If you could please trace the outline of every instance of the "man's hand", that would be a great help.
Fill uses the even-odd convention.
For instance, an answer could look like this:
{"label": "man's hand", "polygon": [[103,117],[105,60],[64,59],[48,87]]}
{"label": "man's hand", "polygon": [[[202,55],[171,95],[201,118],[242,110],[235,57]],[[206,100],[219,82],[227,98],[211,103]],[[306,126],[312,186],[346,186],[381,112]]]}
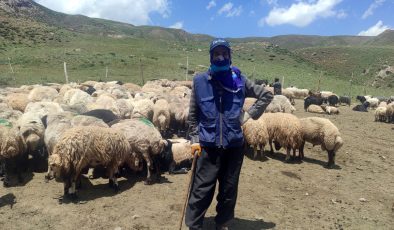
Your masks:
{"label": "man's hand", "polygon": [[240,124],[243,125],[246,121],[250,119],[250,116],[248,112],[244,111],[243,113],[242,111],[242,115],[241,113],[239,120],[240,118]]}
{"label": "man's hand", "polygon": [[202,156],[201,155],[202,150],[200,144],[198,143],[193,143],[195,144],[191,144],[191,154],[194,156],[196,153],[198,156]]}

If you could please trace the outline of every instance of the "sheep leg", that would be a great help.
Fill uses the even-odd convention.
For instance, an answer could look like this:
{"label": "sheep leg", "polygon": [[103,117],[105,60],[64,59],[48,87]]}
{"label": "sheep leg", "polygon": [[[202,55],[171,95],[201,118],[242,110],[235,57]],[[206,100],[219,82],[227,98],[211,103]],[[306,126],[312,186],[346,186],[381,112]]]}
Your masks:
{"label": "sheep leg", "polygon": [[300,160],[303,160],[304,158],[304,148],[305,142],[303,142],[299,148],[299,156]]}
{"label": "sheep leg", "polygon": [[4,167],[3,166],[4,170],[4,174],[3,187],[9,187],[10,185],[9,173],[8,170],[9,172],[8,168],[9,162],[6,161],[8,161],[7,159],[3,162],[2,163],[2,164]]}
{"label": "sheep leg", "polygon": [[328,152],[328,161],[327,168],[331,168],[333,167],[335,163],[334,162],[334,151],[330,150]]}
{"label": "sheep leg", "polygon": [[270,153],[273,154],[274,154],[272,143],[272,140],[269,140],[270,149]]}
{"label": "sheep leg", "polygon": [[254,145],[253,146],[254,155],[253,153],[253,159],[256,159],[258,155],[257,147]]}
{"label": "sheep leg", "polygon": [[288,163],[290,162],[290,157],[291,159],[290,155],[291,155],[290,151],[291,151],[289,147],[287,147],[286,150],[286,155],[285,162]]}
{"label": "sheep leg", "polygon": [[116,174],[115,176],[117,169],[116,165],[115,167],[110,167],[108,174],[109,174],[109,187],[113,188],[115,192],[119,192],[120,188],[119,190],[119,186],[118,184]]}
{"label": "sheep leg", "polygon": [[152,174],[151,176],[152,172],[151,171],[153,167],[151,157],[150,159],[149,153],[145,153],[144,152],[143,157],[147,164],[147,177],[144,183],[145,185],[149,185],[152,184]]}

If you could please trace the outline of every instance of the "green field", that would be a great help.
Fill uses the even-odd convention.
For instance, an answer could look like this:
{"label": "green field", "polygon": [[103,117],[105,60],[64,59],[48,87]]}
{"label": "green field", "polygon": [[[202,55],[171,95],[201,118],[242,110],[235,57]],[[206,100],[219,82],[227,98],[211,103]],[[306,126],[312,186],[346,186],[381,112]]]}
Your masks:
{"label": "green field", "polygon": [[[210,37],[206,35],[194,35],[181,30],[143,26],[139,27],[100,19],[91,19],[87,17],[61,14],[44,8],[37,16],[30,12],[24,17],[1,12],[0,19],[0,87],[28,84],[65,83],[64,62],[67,62],[67,71],[70,82],[82,82],[87,80],[106,81],[116,80],[136,83],[141,85],[148,80],[160,78],[190,80],[195,73],[205,71],[209,65],[208,49]],[[233,64],[239,67],[246,76],[252,79],[266,79],[271,83],[275,77],[283,78],[285,87],[293,85],[302,88],[326,90],[333,91],[340,95],[369,94],[383,96],[394,95],[394,74],[390,73],[384,78],[377,78],[377,73],[386,66],[394,66],[394,58],[393,31],[389,31],[380,37],[372,38],[346,36],[340,37],[330,37],[291,35],[268,38],[255,38],[231,39],[233,50],[232,58]]]}

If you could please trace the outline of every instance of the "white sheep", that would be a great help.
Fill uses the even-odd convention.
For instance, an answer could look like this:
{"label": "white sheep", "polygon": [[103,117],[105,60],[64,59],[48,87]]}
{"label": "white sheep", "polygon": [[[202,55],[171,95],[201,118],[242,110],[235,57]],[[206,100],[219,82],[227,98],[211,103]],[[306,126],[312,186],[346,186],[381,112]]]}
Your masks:
{"label": "white sheep", "polygon": [[38,87],[34,87],[30,92],[28,96],[29,101],[33,102],[52,101],[58,95],[58,91],[55,89],[51,87],[45,86],[36,86]]}
{"label": "white sheep", "polygon": [[160,168],[165,171],[168,170],[169,174],[183,174],[188,172],[186,168],[190,168],[193,157],[190,153],[191,146],[190,141],[182,138],[177,139],[168,139],[167,141],[168,145],[165,149],[163,154],[160,155]]}
{"label": "white sheep", "polygon": [[[335,163],[335,158],[337,151],[341,148],[343,144],[343,139],[342,141],[341,135],[337,127],[329,120],[324,118],[314,117],[304,118],[300,119],[302,127],[304,141],[308,142],[314,145],[321,145],[322,151],[326,150],[328,153],[328,162],[327,167],[333,167]],[[300,150],[300,156],[304,156],[303,148],[303,144]]]}
{"label": "white sheep", "polygon": [[246,143],[250,146],[252,146],[254,152],[253,157],[255,159],[259,156],[259,150],[262,156],[264,153],[264,148],[267,143],[268,143],[269,139],[268,131],[263,119],[258,119],[256,120],[252,119],[248,119],[242,126],[242,128],[244,136]]}
{"label": "white sheep", "polygon": [[17,110],[23,112],[24,112],[27,105],[29,103],[28,94],[20,93],[10,93],[12,94],[8,94],[6,98],[7,104],[15,110]]}
{"label": "white sheep", "polygon": [[165,133],[168,131],[170,122],[170,110],[169,103],[164,99],[161,99],[157,100],[153,107],[153,123],[163,135]]}
{"label": "white sheep", "polygon": [[271,153],[273,153],[272,141],[275,141],[275,145],[280,146],[286,148],[286,156],[285,160],[288,162],[290,159],[290,154],[291,148],[293,151],[293,157],[295,157],[295,151],[301,147],[303,142],[302,135],[302,129],[301,124],[298,118],[292,114],[284,113],[265,113],[258,119],[262,119],[267,129],[267,132],[269,137],[269,141]]}
{"label": "white sheep", "polygon": [[321,105],[321,107],[326,113],[330,115],[333,114],[339,114],[339,109],[337,107],[325,105]]}
{"label": "white sheep", "polygon": [[308,106],[307,111],[307,112],[314,113],[324,114],[325,112],[322,108],[321,106],[312,104]]}
{"label": "white sheep", "polygon": [[97,127],[93,126],[89,126],[87,127],[75,127],[68,130],[64,133],[55,147],[52,155],[48,159],[50,170],[54,172],[55,179],[64,181],[64,195],[69,195],[74,198],[76,195],[76,183],[80,176],[82,171],[86,167],[93,167],[101,165],[106,168],[109,176],[109,185],[117,192],[119,188],[115,174],[118,172],[118,168],[124,163],[126,158],[132,155],[130,151],[130,146],[124,135],[110,128]]}
{"label": "white sheep", "polygon": [[385,122],[387,118],[386,116],[387,111],[387,107],[377,107],[375,111],[375,121],[378,121]]}
{"label": "white sheep", "polygon": [[18,176],[18,181],[22,182],[23,178],[22,177],[22,171],[27,170],[27,163],[28,157],[26,153],[26,147],[17,129],[12,127],[2,126],[6,123],[2,122],[0,125],[0,167],[4,173],[4,177],[3,186],[7,188],[10,184],[9,173],[11,165],[15,165]]}
{"label": "white sheep", "polygon": [[140,99],[142,100],[134,101],[133,104],[134,108],[132,117],[135,118],[137,118],[142,117],[147,119],[150,121],[152,121],[153,117],[153,111],[154,103],[149,99]]}
{"label": "white sheep", "polygon": [[154,160],[164,149],[167,144],[168,143],[164,140],[159,132],[150,121],[145,118],[139,118],[135,119],[130,119],[122,120],[115,124],[110,127],[124,134],[129,142],[131,149],[131,151],[137,153],[137,157],[144,159],[147,165],[147,178],[144,184],[151,184],[153,179],[152,176],[152,171],[155,165],[158,173],[159,173],[158,164],[154,165]]}

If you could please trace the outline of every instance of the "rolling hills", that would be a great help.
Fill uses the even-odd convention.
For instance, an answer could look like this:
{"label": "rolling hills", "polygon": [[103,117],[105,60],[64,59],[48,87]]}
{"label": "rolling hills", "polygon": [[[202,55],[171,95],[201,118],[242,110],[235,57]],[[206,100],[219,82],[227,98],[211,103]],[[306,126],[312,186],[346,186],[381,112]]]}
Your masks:
{"label": "rolling hills", "polygon": [[[206,70],[209,63],[207,47],[212,37],[208,35],[190,34],[183,30],[149,26],[136,26],[129,24],[77,15],[68,15],[50,10],[30,0],[0,0],[0,86],[53,82],[64,82],[64,62],[66,62],[68,74],[71,81],[98,80],[116,80],[129,81],[141,84],[148,79],[162,78],[175,79],[191,79],[194,73]],[[383,95],[393,94],[394,74],[389,71],[383,71],[389,66],[394,66],[394,30],[388,30],[378,36],[374,37],[348,36],[321,36],[287,35],[268,38],[261,37],[249,38],[229,38],[234,50],[233,61],[248,77],[272,80],[275,76],[285,79],[285,86],[294,85],[300,87],[317,88],[320,79],[322,89],[333,90],[342,94],[350,94],[349,86],[352,85],[353,93],[367,93]]]}

